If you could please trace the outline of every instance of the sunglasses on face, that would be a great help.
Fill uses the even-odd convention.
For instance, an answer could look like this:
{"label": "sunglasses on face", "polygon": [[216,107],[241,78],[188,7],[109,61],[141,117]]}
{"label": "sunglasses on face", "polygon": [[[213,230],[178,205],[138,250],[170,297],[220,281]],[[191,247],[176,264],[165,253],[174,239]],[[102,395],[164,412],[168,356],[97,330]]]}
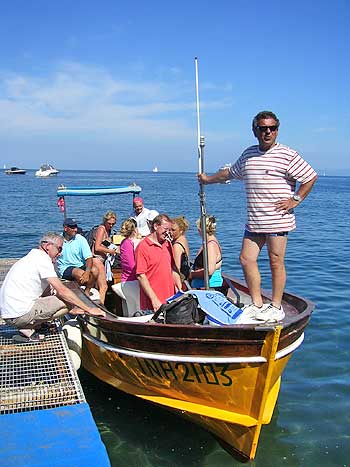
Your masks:
{"label": "sunglasses on face", "polygon": [[57,246],[55,243],[47,241],[43,241],[40,243],[45,244],[49,244],[55,246],[58,252],[58,253],[62,253],[62,248],[61,246]]}
{"label": "sunglasses on face", "polygon": [[77,228],[77,225],[67,225],[65,226],[71,229],[73,229]]}
{"label": "sunglasses on face", "polygon": [[264,126],[258,125],[257,128],[260,132],[265,132],[269,129],[271,132],[275,132],[278,128],[278,126],[276,125],[268,126]]}

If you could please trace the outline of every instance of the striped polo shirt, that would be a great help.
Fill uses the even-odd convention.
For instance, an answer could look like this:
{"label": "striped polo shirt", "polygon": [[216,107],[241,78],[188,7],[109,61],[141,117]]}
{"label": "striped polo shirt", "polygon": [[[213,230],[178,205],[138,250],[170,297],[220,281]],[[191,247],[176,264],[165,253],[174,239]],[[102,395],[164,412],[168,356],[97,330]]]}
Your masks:
{"label": "striped polo shirt", "polygon": [[316,173],[310,165],[294,150],[277,142],[272,148],[265,152],[259,150],[259,145],[251,146],[244,151],[240,157],[230,168],[230,178],[243,180],[245,185],[247,204],[247,230],[259,233],[275,233],[294,230],[296,226],[294,211],[286,213],[276,210],[275,203],[280,200],[290,198],[295,193],[296,181],[302,184],[307,183],[315,177]]}

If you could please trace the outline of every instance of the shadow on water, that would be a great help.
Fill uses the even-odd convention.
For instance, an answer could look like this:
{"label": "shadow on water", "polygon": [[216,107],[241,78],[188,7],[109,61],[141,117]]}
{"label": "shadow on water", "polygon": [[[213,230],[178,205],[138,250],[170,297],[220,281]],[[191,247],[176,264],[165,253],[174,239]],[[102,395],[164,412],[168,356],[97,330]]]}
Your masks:
{"label": "shadow on water", "polygon": [[[164,467],[180,466],[189,467],[201,466],[206,467],[219,467],[244,465],[237,461],[220,446],[210,434],[201,428],[162,408],[122,392],[108,385],[81,369],[79,375],[88,402],[102,438],[106,446],[112,467],[131,467],[135,466]],[[289,444],[283,441],[288,435],[288,431],[278,425],[278,409],[276,409],[270,425],[264,426],[262,431],[256,459],[248,466],[275,466],[280,465],[281,460],[287,461],[288,466],[300,466],[293,444]]]}

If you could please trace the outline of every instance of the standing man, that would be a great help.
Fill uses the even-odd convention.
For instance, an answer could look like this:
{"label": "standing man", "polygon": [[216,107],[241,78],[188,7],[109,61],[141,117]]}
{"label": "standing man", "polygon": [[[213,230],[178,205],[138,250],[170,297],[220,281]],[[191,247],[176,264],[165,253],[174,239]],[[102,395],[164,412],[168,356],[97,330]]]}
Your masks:
{"label": "standing man", "polygon": [[[254,117],[252,125],[253,132],[259,144],[247,148],[233,165],[210,176],[203,174],[198,175],[199,182],[204,184],[223,183],[230,179],[238,179],[243,181],[245,185],[247,204],[247,220],[240,257],[241,263],[252,300],[251,304],[244,308],[248,315],[256,319],[266,321],[278,321],[284,318],[284,312],[281,303],[286,281],[286,272],[284,262],[288,232],[296,228],[294,211],[310,192],[317,178],[316,172],[295,150],[276,142],[280,123],[276,115],[269,111],[261,111]],[[268,305],[263,305],[261,293],[261,280],[257,262],[261,249],[266,244],[268,250],[272,280],[272,302]],[[296,182],[299,182],[299,188],[296,192]]]}
{"label": "standing man", "polygon": [[159,214],[153,221],[151,234],[141,241],[136,250],[136,275],[140,285],[140,306],[141,310],[151,310],[156,311],[166,300],[175,293],[175,287],[181,291],[181,279],[174,262],[170,233],[172,225],[171,219],[165,214]]}
{"label": "standing man", "polygon": [[93,257],[91,250],[87,241],[83,236],[77,233],[78,228],[77,221],[72,218],[65,218],[63,225],[63,248],[61,257],[57,261],[60,276],[64,279],[78,282],[80,285],[85,285],[85,294],[89,296],[91,288],[96,286],[99,290],[100,302],[104,304],[107,288],[107,284],[105,270],[103,263],[97,259]]}
{"label": "standing man", "polygon": [[[21,334],[20,338],[24,340],[39,340],[39,336],[35,331],[42,323],[51,321],[56,318],[67,313],[69,308],[71,314],[81,314],[86,313],[97,316],[105,316],[104,312],[96,307],[89,307],[61,282],[56,273],[53,264],[61,254],[63,241],[59,234],[48,232],[41,239],[37,248],[32,249],[27,255],[16,262],[11,268],[7,274],[0,290],[0,315],[6,323],[17,327]],[[58,295],[43,295],[50,285]]]}
{"label": "standing man", "polygon": [[149,227],[149,221],[152,220],[159,214],[158,211],[149,209],[144,207],[144,200],[140,197],[135,197],[133,201],[133,206],[134,210],[130,217],[136,220],[139,234],[143,237],[149,235],[151,231]]}

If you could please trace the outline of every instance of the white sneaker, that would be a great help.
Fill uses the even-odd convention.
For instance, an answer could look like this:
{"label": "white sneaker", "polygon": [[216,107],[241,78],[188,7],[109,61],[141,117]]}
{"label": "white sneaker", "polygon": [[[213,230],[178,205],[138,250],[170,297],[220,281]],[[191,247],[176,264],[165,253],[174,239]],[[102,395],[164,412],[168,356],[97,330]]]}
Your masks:
{"label": "white sneaker", "polygon": [[252,303],[247,305],[246,305],[242,308],[242,312],[241,314],[235,322],[237,324],[256,324],[258,321],[255,317],[257,313],[261,313],[263,309],[267,306],[266,304],[261,307],[256,306],[256,305]]}
{"label": "white sneaker", "polygon": [[276,322],[281,321],[285,317],[285,313],[282,306],[278,308],[271,303],[267,306],[263,307],[264,308],[255,314],[255,319],[260,321],[269,322]]}

